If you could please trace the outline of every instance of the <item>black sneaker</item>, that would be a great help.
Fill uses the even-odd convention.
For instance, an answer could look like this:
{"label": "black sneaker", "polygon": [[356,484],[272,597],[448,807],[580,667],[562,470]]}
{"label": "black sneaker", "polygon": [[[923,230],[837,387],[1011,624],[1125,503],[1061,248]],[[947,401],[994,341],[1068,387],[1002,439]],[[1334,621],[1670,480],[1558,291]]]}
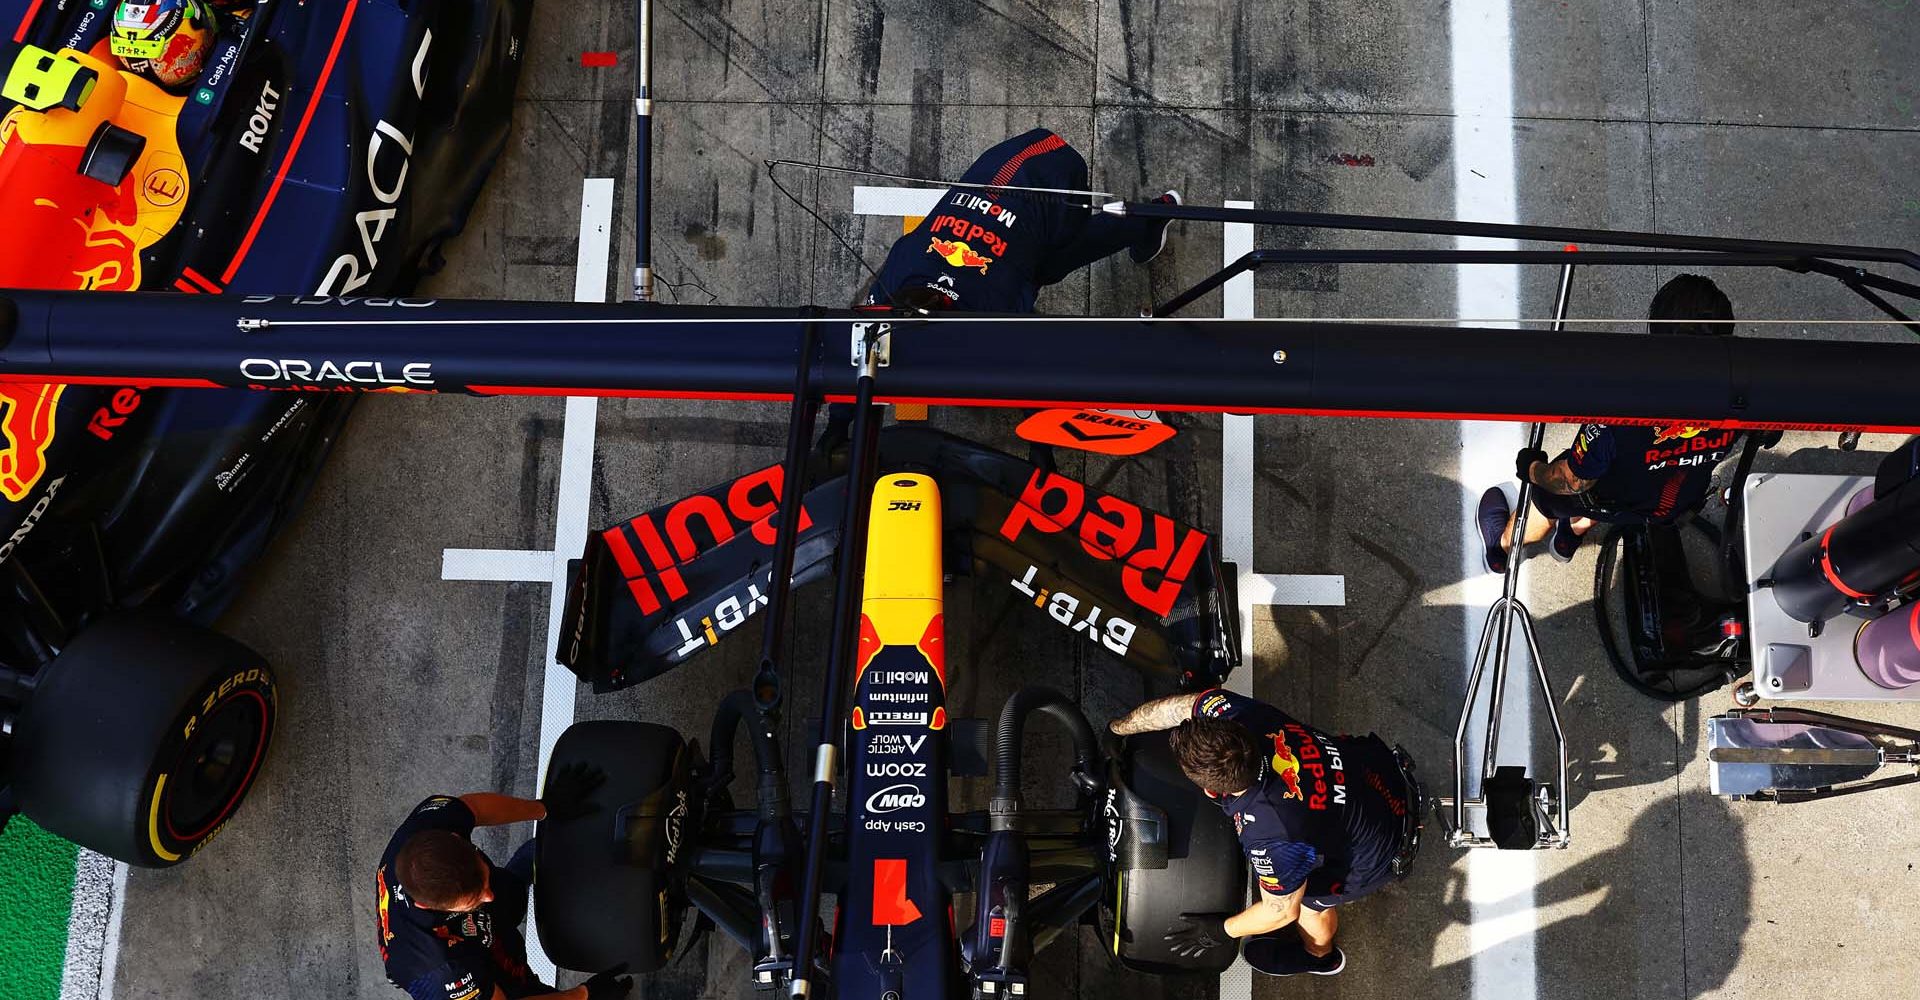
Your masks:
{"label": "black sneaker", "polygon": [[1506,573],[1508,555],[1501,543],[1501,539],[1506,530],[1511,507],[1503,490],[1498,485],[1487,489],[1480,500],[1477,515],[1477,522],[1483,542],[1483,561],[1489,573],[1500,575]]}
{"label": "black sneaker", "polygon": [[1291,927],[1280,931],[1245,939],[1242,955],[1250,967],[1266,975],[1277,977],[1287,977],[1303,973],[1326,976],[1337,975],[1345,968],[1344,952],[1337,945],[1325,956],[1312,956],[1298,935]]}
{"label": "black sneaker", "polygon": [[1550,552],[1556,560],[1562,563],[1569,563],[1583,542],[1584,536],[1575,532],[1571,525],[1571,519],[1559,519],[1555,523],[1550,542]]}
{"label": "black sneaker", "polygon": [[1308,974],[1323,976],[1332,976],[1340,974],[1344,970],[1345,961],[1344,952],[1336,944],[1329,953],[1323,956],[1315,957],[1309,955],[1308,959],[1309,965],[1305,970]]}
{"label": "black sneaker", "polygon": [[[1129,251],[1131,259],[1137,264],[1145,264],[1156,258],[1164,249],[1169,220],[1159,220],[1152,235],[1131,246]],[[1169,204],[1177,205],[1182,204],[1179,192],[1171,190],[1152,200],[1152,203]]]}

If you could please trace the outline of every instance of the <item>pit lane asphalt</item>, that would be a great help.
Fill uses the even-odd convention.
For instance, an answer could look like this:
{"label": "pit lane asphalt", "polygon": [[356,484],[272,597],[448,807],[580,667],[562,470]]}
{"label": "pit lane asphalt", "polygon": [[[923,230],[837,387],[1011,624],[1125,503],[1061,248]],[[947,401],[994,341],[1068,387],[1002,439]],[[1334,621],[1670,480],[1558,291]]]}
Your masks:
{"label": "pit lane asphalt", "polygon": [[[1455,202],[1447,6],[1442,0],[1159,5],[936,0],[684,0],[659,4],[654,231],[664,301],[843,304],[865,277],[850,253],[768,184],[759,162],[775,156],[952,177],[991,141],[1045,123],[1087,153],[1098,187],[1149,194],[1172,185],[1196,203],[1243,197],[1292,209],[1450,216]],[[218,841],[187,867],[129,877],[116,979],[119,998],[390,997],[374,948],[371,867],[398,818],[429,791],[533,791],[548,598],[544,585],[442,582],[445,547],[543,548],[552,540],[561,401],[373,398],[363,404],[309,505],[225,625],[279,665],[286,719],[262,785]],[[1590,624],[1591,546],[1569,567],[1531,563],[1529,591],[1576,759],[1574,849],[1538,857],[1533,899],[1512,899],[1503,930],[1530,939],[1539,997],[1670,998],[1811,993],[1904,997],[1920,969],[1910,950],[1883,946],[1918,933],[1915,799],[1899,792],[1777,810],[1708,797],[1701,722],[1727,700],[1667,708],[1627,691],[1605,665]],[[1515,149],[1520,221],[1918,246],[1920,8],[1893,0],[1786,5],[1513,2]],[[1487,484],[1458,482],[1458,424],[1258,418],[1254,478],[1257,572],[1344,574],[1346,607],[1256,611],[1256,693],[1330,729],[1379,730],[1443,773],[1463,676],[1461,506]],[[572,286],[580,177],[627,177],[631,32],[625,3],[580,0],[538,8],[510,151],[431,292],[444,296],[566,299]],[[1469,927],[1467,862],[1430,842],[1415,877],[1344,914],[1349,971],[1333,981],[1255,983],[1255,996],[1464,996],[1488,989],[1474,961],[1490,937]],[[783,409],[758,405],[604,400],[599,409],[590,523],[602,524],[778,456]],[[1096,724],[1139,697],[1140,681],[978,583],[949,594],[955,712],[990,716],[1017,684],[1039,680],[1077,693]],[[1455,275],[1447,268],[1303,266],[1262,273],[1255,292],[1259,315],[1453,315]],[[1219,524],[1219,419],[1192,418],[1178,439],[1143,462],[1067,459],[1062,470],[1203,526]],[[1107,261],[1042,296],[1049,312],[1122,314],[1206,276],[1220,258],[1219,230],[1188,225],[1149,269]],[[614,697],[578,696],[578,717],[651,718],[703,735],[713,702],[748,677],[751,657],[738,648]],[[1086,932],[1044,954],[1038,988],[1061,996],[1212,996],[1212,983],[1157,981],[1113,969]],[[1864,318],[1869,308],[1819,279],[1715,273],[1743,316]],[[786,182],[876,262],[897,223],[850,214],[852,178],[802,175]],[[715,944],[645,987],[654,997],[748,996],[738,951]],[[1665,272],[1582,275],[1574,308],[1587,316],[1640,316]],[[1872,457],[1834,452],[1829,435],[1797,435],[1759,468],[1865,472]],[[825,601],[816,587],[798,613],[798,658],[816,678]],[[936,425],[1008,442],[1013,414],[940,410]],[[1386,237],[1276,231],[1260,245],[1382,246]],[[1539,272],[1522,285],[1522,316],[1547,313],[1553,277]],[[812,713],[810,682],[795,680],[788,723],[796,748]],[[1062,748],[1042,727],[1028,773],[1043,783]],[[1841,712],[1914,726],[1920,715],[1894,706],[1837,706]],[[1868,336],[1863,330],[1747,327],[1744,336]],[[620,69],[582,69],[587,50],[618,50]],[[624,227],[611,287],[624,288],[632,259]],[[516,829],[481,838],[496,853],[526,834]]]}

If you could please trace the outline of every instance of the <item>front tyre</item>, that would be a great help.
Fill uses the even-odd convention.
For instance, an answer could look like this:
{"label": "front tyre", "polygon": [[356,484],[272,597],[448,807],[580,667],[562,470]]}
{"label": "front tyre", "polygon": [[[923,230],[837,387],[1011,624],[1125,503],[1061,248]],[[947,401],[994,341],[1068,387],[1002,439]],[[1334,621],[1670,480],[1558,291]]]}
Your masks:
{"label": "front tyre", "polygon": [[277,714],[277,693],[270,667],[259,654],[231,638],[157,614],[118,614],[105,617],[81,631],[41,673],[22,720],[11,775],[23,812],[41,826],[94,851],[141,867],[169,867],[190,858],[223,829],[256,779],[270,745]]}

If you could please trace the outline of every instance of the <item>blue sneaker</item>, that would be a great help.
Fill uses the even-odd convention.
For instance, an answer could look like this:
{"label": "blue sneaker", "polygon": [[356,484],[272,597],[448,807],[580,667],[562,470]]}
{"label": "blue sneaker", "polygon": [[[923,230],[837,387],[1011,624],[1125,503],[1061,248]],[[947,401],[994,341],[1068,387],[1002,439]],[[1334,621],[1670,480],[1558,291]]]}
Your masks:
{"label": "blue sneaker", "polygon": [[1484,547],[1483,560],[1489,574],[1502,575],[1507,571],[1508,555],[1501,542],[1512,509],[1504,491],[1498,485],[1487,489],[1480,500],[1476,517]]}
{"label": "blue sneaker", "polygon": [[[1164,250],[1169,220],[1158,220],[1152,235],[1131,246],[1129,250],[1131,259],[1137,264],[1145,264],[1156,258]],[[1179,192],[1170,190],[1151,201],[1153,203],[1178,205],[1182,204]]]}

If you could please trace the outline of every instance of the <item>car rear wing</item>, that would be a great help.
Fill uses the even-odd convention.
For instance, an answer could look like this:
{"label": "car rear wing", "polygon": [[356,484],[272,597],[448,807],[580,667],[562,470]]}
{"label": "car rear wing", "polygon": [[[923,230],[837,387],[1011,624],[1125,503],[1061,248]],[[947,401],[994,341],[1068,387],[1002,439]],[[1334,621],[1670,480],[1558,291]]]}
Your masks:
{"label": "car rear wing", "polygon": [[[931,429],[892,427],[881,435],[882,467],[930,469],[941,488],[947,563],[1002,582],[1018,600],[1089,643],[1174,684],[1215,684],[1238,662],[1239,642],[1227,574],[1210,534],[998,451]],[[623,688],[665,672],[742,631],[768,605],[783,467],[773,464],[593,532],[570,574],[559,660],[600,692]],[[797,587],[829,576],[846,495],[846,477],[837,476],[807,491],[801,506],[792,579]]]}

